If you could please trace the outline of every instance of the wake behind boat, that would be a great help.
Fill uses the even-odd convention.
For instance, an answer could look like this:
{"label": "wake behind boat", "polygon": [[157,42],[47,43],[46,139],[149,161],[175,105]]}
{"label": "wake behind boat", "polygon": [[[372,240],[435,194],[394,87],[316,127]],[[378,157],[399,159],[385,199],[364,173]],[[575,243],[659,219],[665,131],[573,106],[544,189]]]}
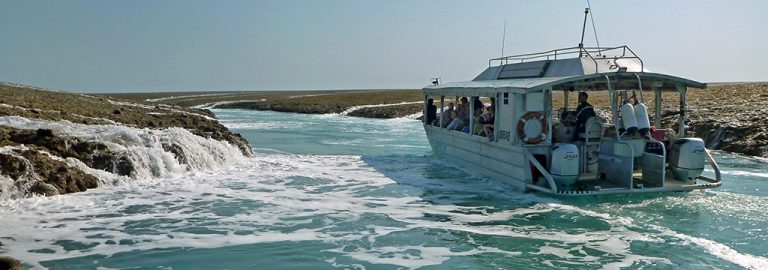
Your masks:
{"label": "wake behind boat", "polygon": [[[687,87],[705,89],[706,84],[683,78],[649,71],[642,60],[629,47],[589,48],[578,47],[490,59],[488,68],[471,81],[431,85],[423,89],[425,111],[435,110],[428,99],[439,100],[440,116],[424,118],[424,128],[430,144],[436,154],[470,171],[509,183],[523,190],[530,190],[559,195],[581,195],[681,191],[719,187],[721,183],[720,170],[701,139],[685,131]],[[677,91],[680,100],[677,132],[661,124],[661,91]],[[601,118],[586,101],[587,93],[607,90],[611,106],[610,117]],[[653,92],[653,124],[649,120],[644,91]],[[563,108],[553,108],[554,91],[563,91]],[[580,92],[578,111],[569,107],[569,94]],[[701,175],[707,162],[715,172],[715,179]],[[446,108],[449,102],[457,104],[452,117]],[[482,114],[482,107],[489,108]]]}

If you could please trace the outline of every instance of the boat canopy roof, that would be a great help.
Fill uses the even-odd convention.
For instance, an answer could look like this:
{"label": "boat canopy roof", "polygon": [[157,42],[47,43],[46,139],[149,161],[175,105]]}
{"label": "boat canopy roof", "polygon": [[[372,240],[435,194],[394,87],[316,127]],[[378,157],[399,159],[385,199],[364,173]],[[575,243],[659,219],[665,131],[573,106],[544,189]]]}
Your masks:
{"label": "boat canopy roof", "polygon": [[599,73],[587,75],[561,77],[529,78],[471,81],[455,82],[428,86],[423,89],[429,94],[460,95],[505,92],[522,94],[527,93],[539,92],[549,88],[556,90],[601,91],[608,90],[609,81],[612,89],[635,89],[639,88],[638,77],[639,77],[644,89],[651,88],[657,88],[664,91],[675,90],[678,86],[705,89],[707,84],[665,74],[644,72],[640,73],[617,73]]}
{"label": "boat canopy roof", "polygon": [[[471,81],[457,82],[428,86],[423,89],[429,94],[455,95],[484,94],[501,92],[522,93],[540,92],[545,89],[562,90],[596,91],[610,89],[637,89],[642,83],[643,89],[648,88],[666,90],[674,90],[679,87],[705,88],[707,84],[683,78],[659,73],[650,72],[639,58],[626,46],[607,48],[566,48],[540,53],[528,54],[491,59],[488,68]],[[575,58],[557,59],[557,56],[579,53],[579,57]],[[606,53],[619,50],[619,55],[608,56]],[[492,62],[499,62],[494,67]]]}

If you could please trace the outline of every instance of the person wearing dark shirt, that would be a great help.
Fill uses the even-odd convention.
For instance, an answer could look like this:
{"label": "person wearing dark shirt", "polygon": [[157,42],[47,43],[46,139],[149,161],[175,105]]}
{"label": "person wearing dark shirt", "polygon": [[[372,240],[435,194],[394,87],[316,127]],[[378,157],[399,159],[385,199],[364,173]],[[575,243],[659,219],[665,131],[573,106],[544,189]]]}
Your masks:
{"label": "person wearing dark shirt", "polygon": [[585,132],[586,128],[585,125],[587,121],[590,117],[596,116],[593,106],[588,102],[588,96],[587,92],[579,92],[578,98],[579,104],[576,109],[576,131],[574,134],[574,139],[578,139],[578,135]]}
{"label": "person wearing dark shirt", "polygon": [[428,125],[432,125],[437,118],[437,109],[435,105],[433,103],[433,99],[429,97],[428,102],[426,116],[427,120],[426,122]]}

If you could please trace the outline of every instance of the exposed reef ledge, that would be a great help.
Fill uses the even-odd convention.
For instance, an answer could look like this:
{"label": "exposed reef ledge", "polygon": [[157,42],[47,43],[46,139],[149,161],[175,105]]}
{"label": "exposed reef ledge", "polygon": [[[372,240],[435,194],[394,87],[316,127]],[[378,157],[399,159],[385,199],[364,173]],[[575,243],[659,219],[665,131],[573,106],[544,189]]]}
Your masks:
{"label": "exposed reef ledge", "polygon": [[248,142],[238,134],[232,133],[215,119],[212,112],[205,110],[139,103],[93,96],[50,91],[33,87],[0,83],[0,199],[24,197],[34,194],[53,195],[82,191],[112,182],[134,178],[157,177],[190,171],[210,169],[230,164],[239,157],[250,156],[252,152]]}
{"label": "exposed reef ledge", "polygon": [[[218,108],[266,110],[288,112],[325,114],[330,113],[345,114],[351,116],[378,118],[415,117],[422,111],[423,105],[417,102],[423,99],[421,90],[337,90],[335,91],[272,92],[182,93],[122,94],[116,96],[141,101],[153,96],[151,101],[179,106],[198,106]],[[761,157],[768,157],[768,83],[716,83],[703,90],[697,89],[688,89],[688,129],[705,140],[708,148]],[[676,92],[665,92],[663,98],[664,121],[676,130],[676,116],[679,102]],[[606,91],[590,92],[590,102],[605,111],[611,111]],[[555,92],[554,108],[562,107],[561,92]],[[386,103],[390,106],[375,106]],[[445,101],[452,102],[452,96]]]}

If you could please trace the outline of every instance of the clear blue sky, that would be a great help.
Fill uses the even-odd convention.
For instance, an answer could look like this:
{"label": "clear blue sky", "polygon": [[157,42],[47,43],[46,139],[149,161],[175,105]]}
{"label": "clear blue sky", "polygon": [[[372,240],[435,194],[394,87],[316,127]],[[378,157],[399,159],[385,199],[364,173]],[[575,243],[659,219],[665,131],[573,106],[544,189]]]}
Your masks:
{"label": "clear blue sky", "polygon": [[[0,0],[0,81],[78,92],[348,89],[419,88],[429,83],[429,78],[439,76],[445,81],[469,80],[487,66],[487,59],[500,56],[502,29],[506,19],[508,24],[505,54],[533,52],[578,45],[585,1],[568,0],[554,1],[435,1],[301,0],[217,1],[133,0],[129,1],[71,0],[64,1]],[[768,57],[768,1],[591,1],[601,45],[628,45],[640,55],[651,69],[706,82],[721,81],[768,81],[768,69],[764,65]],[[595,43],[590,29],[586,38],[586,46]]]}

